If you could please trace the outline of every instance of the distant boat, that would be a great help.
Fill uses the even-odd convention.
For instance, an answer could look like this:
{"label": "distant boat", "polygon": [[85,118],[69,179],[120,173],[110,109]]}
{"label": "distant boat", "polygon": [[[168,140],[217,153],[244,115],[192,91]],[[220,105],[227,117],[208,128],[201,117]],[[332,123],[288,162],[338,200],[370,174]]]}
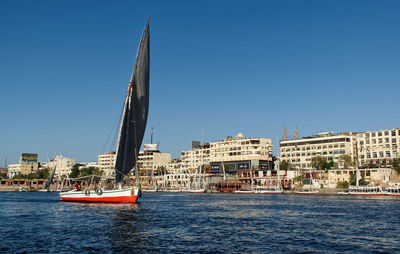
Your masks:
{"label": "distant boat", "polygon": [[300,191],[295,191],[292,193],[297,194],[318,194],[320,193],[316,190],[312,191],[314,190],[298,190]]}
{"label": "distant boat", "polygon": [[116,182],[119,186],[119,189],[111,190],[103,190],[101,187],[91,191],[90,186],[85,191],[78,188],[74,190],[60,193],[60,197],[62,201],[95,202],[130,203],[135,203],[141,194],[140,185],[138,182],[136,187],[122,189],[123,179],[135,167],[137,181],[139,180],[136,166],[138,153],[141,146],[147,122],[149,101],[150,53],[150,45],[149,28],[150,16],[146,23],[140,42],[137,53],[136,60],[134,65],[125,100],[121,122],[117,147],[115,166],[116,174]]}
{"label": "distant boat", "polygon": [[385,195],[385,193],[380,186],[350,186],[348,191],[349,193],[349,195]]}
{"label": "distant boat", "polygon": [[283,190],[279,188],[270,188],[260,187],[258,186],[253,189],[253,191],[254,193],[259,194],[282,194],[283,192]]}
{"label": "distant boat", "polygon": [[400,196],[400,187],[396,186],[398,187],[389,187],[385,189],[385,194],[389,196]]}

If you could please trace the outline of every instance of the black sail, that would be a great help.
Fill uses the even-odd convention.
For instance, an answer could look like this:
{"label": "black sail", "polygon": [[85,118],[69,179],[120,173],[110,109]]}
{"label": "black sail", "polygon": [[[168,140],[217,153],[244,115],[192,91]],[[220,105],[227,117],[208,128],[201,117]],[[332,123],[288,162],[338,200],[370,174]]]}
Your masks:
{"label": "black sail", "polygon": [[140,42],[131,78],[126,96],[121,123],[116,155],[115,167],[116,171],[116,182],[121,183],[125,175],[129,173],[135,166],[137,158],[142,142],[145,131],[148,116],[149,98],[150,56],[149,19],[148,19]]}

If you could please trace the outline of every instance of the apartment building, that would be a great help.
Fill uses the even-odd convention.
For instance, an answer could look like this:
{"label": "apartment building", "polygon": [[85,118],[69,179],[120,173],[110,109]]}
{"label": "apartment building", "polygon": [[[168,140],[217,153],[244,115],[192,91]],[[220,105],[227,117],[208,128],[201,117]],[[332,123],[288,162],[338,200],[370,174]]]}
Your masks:
{"label": "apartment building", "polygon": [[192,172],[200,169],[202,165],[209,165],[210,163],[210,144],[205,144],[203,145],[199,145],[194,148],[190,150],[186,150],[181,152],[181,163],[182,167],[191,171]]}
{"label": "apartment building", "polygon": [[273,163],[273,145],[271,139],[263,138],[245,138],[242,133],[238,133],[235,137],[228,136],[223,140],[210,143],[210,165],[211,163],[210,173],[219,174],[225,171],[225,173],[235,174],[239,171],[253,169],[270,170],[274,168]]}
{"label": "apartment building", "polygon": [[70,174],[71,172],[72,167],[75,165],[75,159],[73,158],[68,158],[64,157],[61,155],[57,155],[54,159],[50,160],[51,161],[47,163],[47,167],[51,169],[52,169],[56,168],[55,172],[55,176],[66,176]]}
{"label": "apartment building", "polygon": [[357,159],[356,135],[352,132],[335,134],[332,132],[322,132],[317,135],[305,137],[299,139],[297,136],[291,140],[285,140],[287,135],[284,135],[284,140],[280,141],[280,153],[281,161],[286,161],[290,164],[292,169],[312,169],[311,160],[313,157],[320,156],[324,157],[328,161],[332,161],[338,164],[340,155],[350,155],[353,160]]}
{"label": "apartment building", "polygon": [[22,153],[22,154],[19,160],[19,164],[9,164],[8,167],[8,178],[12,178],[16,175],[20,174],[25,175],[38,172],[39,168],[39,164],[37,160],[39,155],[35,154],[27,153]]}
{"label": "apartment building", "polygon": [[145,150],[139,152],[138,159],[139,175],[142,176],[149,176],[154,175],[154,171],[162,167],[166,168],[167,166],[171,161],[171,154],[169,153],[162,153],[158,150],[158,146],[153,144],[149,144],[151,145],[145,145]]}
{"label": "apartment building", "polygon": [[114,168],[115,162],[116,152],[106,152],[108,153],[98,155],[98,161],[97,166],[98,164],[99,169],[103,171],[103,175],[107,177],[115,177],[115,166]]}
{"label": "apartment building", "polygon": [[357,134],[357,142],[358,158],[360,167],[365,167],[369,165],[374,165],[380,167],[390,164],[393,159],[400,157],[400,128],[396,128],[394,129],[377,131],[363,132]]}

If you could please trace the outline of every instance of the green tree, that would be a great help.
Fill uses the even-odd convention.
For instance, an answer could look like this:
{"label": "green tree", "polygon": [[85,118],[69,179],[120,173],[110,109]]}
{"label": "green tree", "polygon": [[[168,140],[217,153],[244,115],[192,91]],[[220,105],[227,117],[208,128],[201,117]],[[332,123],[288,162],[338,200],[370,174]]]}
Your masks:
{"label": "green tree", "polygon": [[44,168],[46,169],[39,170],[36,174],[36,178],[39,179],[46,179],[48,178],[50,174],[50,169],[48,168]]}
{"label": "green tree", "polygon": [[325,161],[323,165],[323,168],[327,170],[328,170],[332,169],[335,165],[336,164],[332,161],[327,162],[329,161]]}
{"label": "green tree", "polygon": [[398,173],[400,173],[400,158],[395,158],[394,160],[393,158],[392,164],[392,168]]}
{"label": "green tree", "polygon": [[349,187],[349,183],[346,181],[342,182],[338,182],[336,186],[336,188],[340,188],[347,189]]}
{"label": "green tree", "polygon": [[316,156],[311,158],[311,166],[314,168],[321,170],[325,169],[325,166],[327,162],[325,158],[321,156]]}
{"label": "green tree", "polygon": [[0,179],[4,179],[7,178],[7,173],[0,173]]}
{"label": "green tree", "polygon": [[353,165],[352,157],[350,155],[346,154],[343,154],[339,156],[339,162],[343,163],[345,169],[347,169],[351,166]]}
{"label": "green tree", "polygon": [[76,164],[71,168],[71,172],[69,176],[71,178],[75,178],[79,176],[80,174],[79,166],[80,165]]}
{"label": "green tree", "polygon": [[[362,172],[360,173],[361,177],[359,180],[359,185],[368,185],[368,183],[365,179],[365,172]],[[356,174],[358,173],[354,173],[350,175],[350,185],[356,185]]]}
{"label": "green tree", "polygon": [[81,177],[93,175],[102,175],[102,172],[99,168],[95,167],[84,167],[86,168],[82,168],[80,174]]}
{"label": "green tree", "polygon": [[281,164],[279,165],[280,169],[281,170],[282,170],[286,171],[290,169],[290,163],[287,161],[285,160],[279,163]]}

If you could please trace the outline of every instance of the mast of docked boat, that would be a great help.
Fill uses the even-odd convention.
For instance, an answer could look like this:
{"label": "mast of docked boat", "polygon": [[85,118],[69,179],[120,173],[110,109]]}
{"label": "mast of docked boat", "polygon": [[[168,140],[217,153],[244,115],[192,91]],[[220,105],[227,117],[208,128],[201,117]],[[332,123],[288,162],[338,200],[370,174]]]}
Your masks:
{"label": "mast of docked boat", "polygon": [[277,181],[278,186],[278,190],[282,189],[281,188],[280,175],[280,158],[277,163],[277,171],[278,183]]}

